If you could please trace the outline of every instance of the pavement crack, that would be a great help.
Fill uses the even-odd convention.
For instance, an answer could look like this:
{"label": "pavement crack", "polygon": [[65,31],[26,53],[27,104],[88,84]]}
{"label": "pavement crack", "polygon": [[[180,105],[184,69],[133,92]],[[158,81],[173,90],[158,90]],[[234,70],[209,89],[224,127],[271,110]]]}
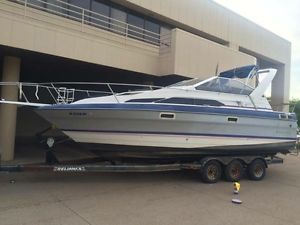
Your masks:
{"label": "pavement crack", "polygon": [[81,219],[86,223],[90,225],[92,225],[86,218],[82,216],[77,212],[70,207],[66,204],[65,203],[64,201],[57,198],[57,197],[53,195],[52,194],[53,198],[55,198],[57,202],[61,204],[62,206],[66,208]]}

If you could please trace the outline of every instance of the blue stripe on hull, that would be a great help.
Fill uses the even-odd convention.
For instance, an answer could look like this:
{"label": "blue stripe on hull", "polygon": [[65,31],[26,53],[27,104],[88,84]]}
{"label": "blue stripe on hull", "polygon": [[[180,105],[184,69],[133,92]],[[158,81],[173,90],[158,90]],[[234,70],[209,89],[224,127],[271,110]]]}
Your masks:
{"label": "blue stripe on hull", "polygon": [[[235,116],[255,117],[275,119],[279,120],[280,112],[267,111],[259,110],[254,110],[235,108],[218,107],[206,106],[196,106],[180,105],[160,104],[154,103],[156,104],[149,104],[115,103],[110,104],[102,103],[100,104],[97,103],[93,104],[65,104],[41,107],[37,110],[107,110],[136,110],[159,111],[165,111],[178,112],[193,113],[216,114]],[[289,120],[292,121],[296,121],[296,117],[294,113]]]}

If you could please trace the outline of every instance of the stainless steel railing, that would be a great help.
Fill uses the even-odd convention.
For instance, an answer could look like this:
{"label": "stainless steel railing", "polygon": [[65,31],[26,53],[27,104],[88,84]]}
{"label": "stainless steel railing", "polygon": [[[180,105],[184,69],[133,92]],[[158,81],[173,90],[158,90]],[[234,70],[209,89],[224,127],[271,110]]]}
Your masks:
{"label": "stainless steel railing", "polygon": [[[113,83],[105,83],[83,82],[62,82],[40,83],[14,82],[0,82],[0,86],[13,87],[18,89],[19,98],[18,101],[28,103],[55,104],[67,104],[83,99],[95,97],[113,96],[116,102],[120,102],[119,101],[118,97],[127,94],[133,94],[140,93],[146,90],[154,90],[163,88],[159,86],[145,85],[135,84]],[[13,101],[13,99],[5,99],[1,96],[1,101]]]}

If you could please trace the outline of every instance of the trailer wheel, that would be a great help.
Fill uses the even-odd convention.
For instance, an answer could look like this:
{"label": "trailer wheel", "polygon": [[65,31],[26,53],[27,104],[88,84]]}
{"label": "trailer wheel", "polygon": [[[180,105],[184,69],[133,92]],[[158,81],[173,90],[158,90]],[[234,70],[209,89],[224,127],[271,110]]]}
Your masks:
{"label": "trailer wheel", "polygon": [[207,162],[203,167],[201,171],[202,180],[207,183],[216,183],[221,177],[222,172],[222,168],[219,162],[215,160],[210,160],[212,161]]}
{"label": "trailer wheel", "polygon": [[225,176],[227,181],[233,182],[238,181],[242,178],[243,172],[243,167],[242,163],[238,160],[234,159],[236,160],[232,160],[225,168]]}
{"label": "trailer wheel", "polygon": [[255,159],[255,160],[251,162],[251,163],[248,167],[248,174],[250,179],[258,181],[263,179],[266,173],[266,167],[265,162],[261,159]]}

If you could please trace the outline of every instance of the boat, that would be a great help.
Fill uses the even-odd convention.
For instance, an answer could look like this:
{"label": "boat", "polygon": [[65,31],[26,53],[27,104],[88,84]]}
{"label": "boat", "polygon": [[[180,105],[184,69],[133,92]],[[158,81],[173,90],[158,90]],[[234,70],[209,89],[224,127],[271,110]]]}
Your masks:
{"label": "boat", "polygon": [[[255,64],[225,71],[205,80],[195,79],[185,80],[169,86],[143,90],[127,91],[120,93],[111,92],[111,94],[105,96],[89,97],[74,101],[62,101],[56,104],[46,105],[40,104],[36,109],[37,114],[53,124],[74,141],[101,155],[106,155],[130,157],[155,158],[182,157],[180,158],[211,156],[253,155],[270,156],[280,153],[287,154],[295,146],[297,138],[297,122],[295,113],[274,111],[264,94],[276,74],[276,69],[259,69]],[[262,81],[258,81],[258,77],[262,77]]]}

